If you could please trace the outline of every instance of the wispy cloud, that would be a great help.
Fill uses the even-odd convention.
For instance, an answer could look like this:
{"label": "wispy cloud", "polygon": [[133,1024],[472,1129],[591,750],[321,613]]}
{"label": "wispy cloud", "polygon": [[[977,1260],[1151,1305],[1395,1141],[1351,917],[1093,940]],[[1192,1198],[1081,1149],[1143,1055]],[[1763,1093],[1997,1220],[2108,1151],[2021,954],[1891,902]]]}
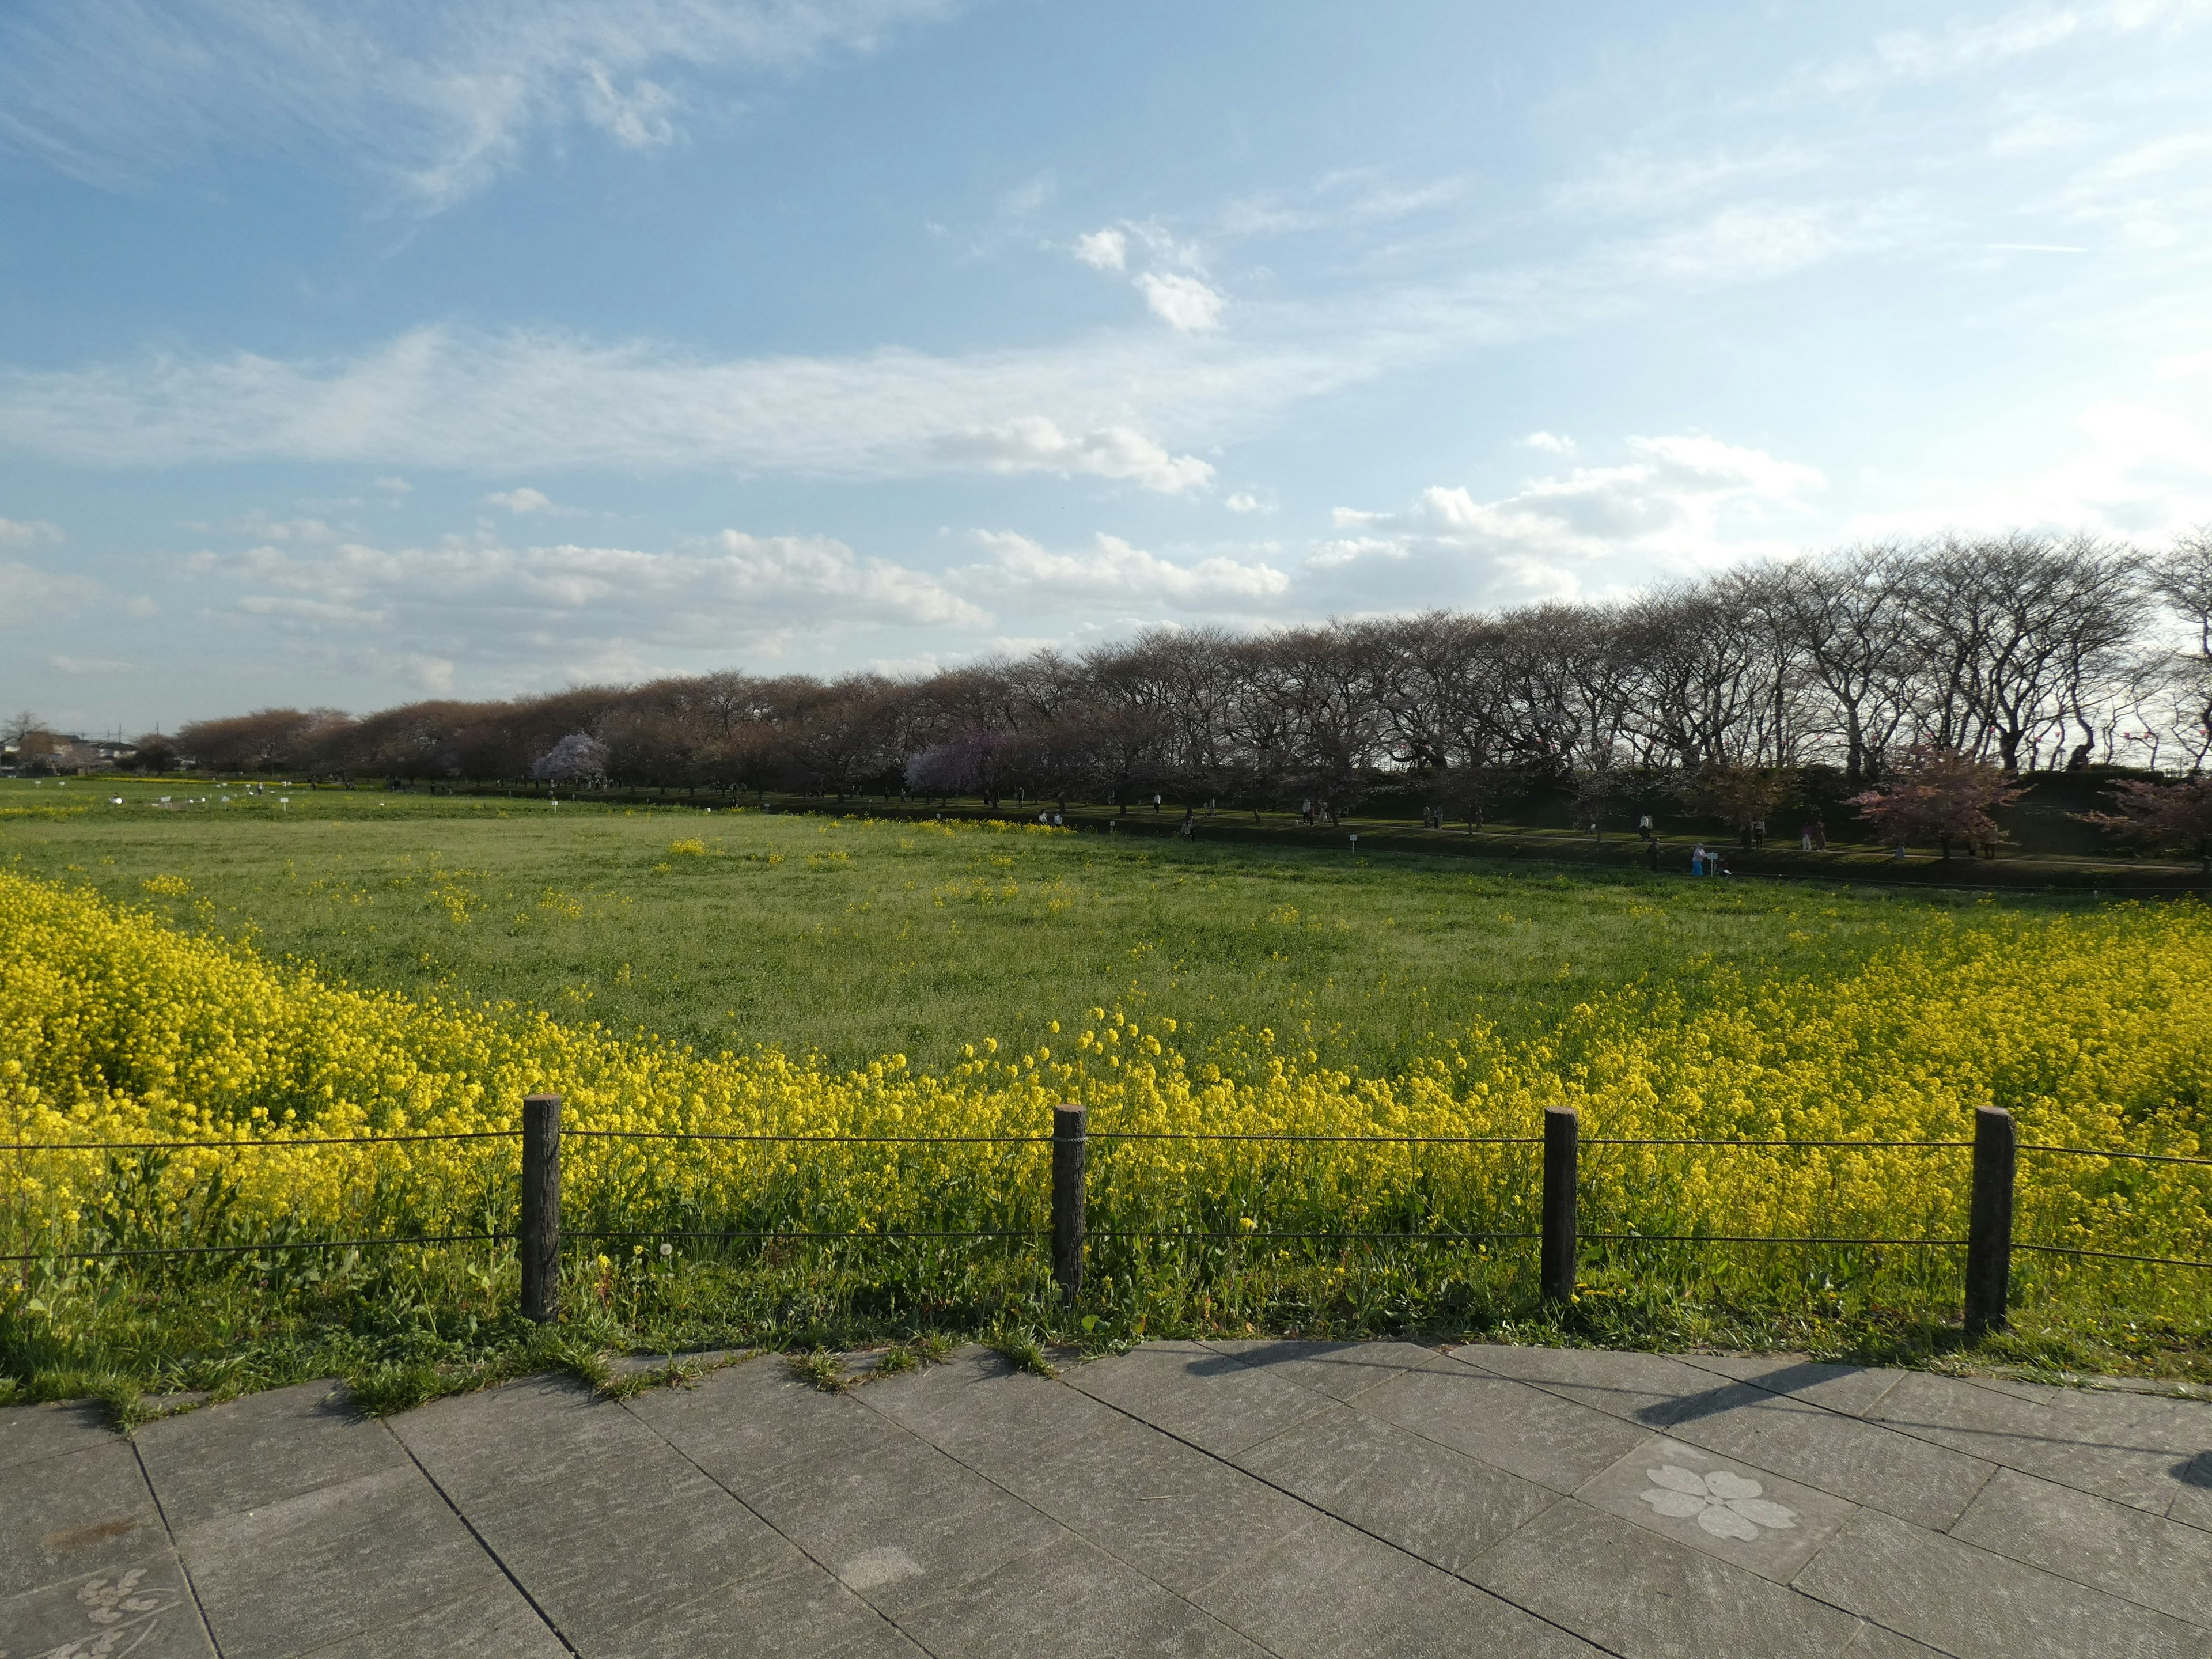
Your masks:
{"label": "wispy cloud", "polygon": [[822,536],[759,536],[730,529],[661,550],[564,544],[512,548],[492,536],[449,537],[431,545],[387,547],[357,542],[306,551],[264,544],[236,553],[207,551],[191,556],[187,568],[217,607],[295,637],[362,636],[380,649],[447,660],[554,652],[565,662],[614,640],[630,650],[709,644],[744,647],[771,635],[864,627],[976,627],[988,623],[988,612],[932,574],[891,561],[861,556],[845,543]]}
{"label": "wispy cloud", "polygon": [[894,348],[842,356],[708,359],[652,341],[603,343],[568,336],[418,329],[352,358],[318,361],[159,353],[75,368],[0,370],[0,448],[97,467],[284,460],[527,475],[569,466],[659,472],[725,468],[831,477],[904,477],[965,471],[1105,478],[1171,494],[1205,484],[1212,467],[1191,452],[1243,435],[1300,402],[1449,353],[1619,321],[1665,294],[1764,281],[1891,243],[1901,232],[1881,210],[1817,204],[1729,207],[1591,246],[1550,264],[1495,266],[1443,283],[1405,283],[1324,303],[1240,301],[1234,331],[1221,330],[1222,296],[1196,276],[1147,270],[1170,328],[1090,332],[1060,344],[944,356]]}
{"label": "wispy cloud", "polygon": [[0,518],[0,547],[30,547],[62,542],[65,538],[58,526],[45,520],[21,521]]}
{"label": "wispy cloud", "polygon": [[1249,609],[1282,598],[1291,586],[1288,575],[1261,561],[1247,562],[1216,556],[1182,564],[1164,558],[1110,534],[1099,533],[1087,550],[1077,552],[1052,551],[1031,538],[1010,532],[978,532],[975,540],[993,556],[990,564],[964,568],[955,575],[973,591],[988,591],[1031,603],[1042,597],[1103,599],[1147,606],[1161,604],[1212,611]]}
{"label": "wispy cloud", "polygon": [[748,66],[787,71],[833,50],[867,51],[901,25],[946,15],[954,0],[489,0],[442,7],[374,0],[335,8],[293,0],[23,0],[0,16],[0,138],[79,178],[109,185],[141,181],[172,167],[234,149],[288,155],[304,146],[327,149],[370,169],[420,209],[439,210],[477,190],[520,160],[533,134],[580,121],[631,149],[670,143],[684,100],[659,75]]}
{"label": "wispy cloud", "polygon": [[94,599],[101,591],[99,584],[89,579],[50,571],[20,562],[0,560],[0,629],[25,629],[40,628]]}

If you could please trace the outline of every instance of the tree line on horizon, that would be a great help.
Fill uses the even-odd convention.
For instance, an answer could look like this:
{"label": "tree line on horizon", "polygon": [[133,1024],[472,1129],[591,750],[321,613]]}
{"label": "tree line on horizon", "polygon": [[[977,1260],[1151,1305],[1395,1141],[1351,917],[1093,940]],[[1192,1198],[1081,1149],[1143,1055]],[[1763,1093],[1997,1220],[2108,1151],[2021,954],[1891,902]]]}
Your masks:
{"label": "tree line on horizon", "polygon": [[1487,803],[1537,783],[1571,789],[1586,805],[1628,791],[1808,768],[1832,773],[1832,799],[1881,784],[1909,750],[1946,751],[2013,775],[2103,763],[2199,776],[2212,745],[2212,527],[2151,554],[2085,536],[2033,532],[1867,545],[1719,573],[1613,602],[1543,602],[1491,612],[1443,611],[1238,635],[1214,628],[1154,629],[1077,654],[1048,649],[914,678],[707,673],[488,702],[426,700],[357,717],[331,709],[268,708],[140,739],[141,766],[425,780],[513,780],[981,799],[1210,801],[1253,807],[1303,803],[1333,817],[1380,786],[1419,794],[1438,817],[1479,819]]}

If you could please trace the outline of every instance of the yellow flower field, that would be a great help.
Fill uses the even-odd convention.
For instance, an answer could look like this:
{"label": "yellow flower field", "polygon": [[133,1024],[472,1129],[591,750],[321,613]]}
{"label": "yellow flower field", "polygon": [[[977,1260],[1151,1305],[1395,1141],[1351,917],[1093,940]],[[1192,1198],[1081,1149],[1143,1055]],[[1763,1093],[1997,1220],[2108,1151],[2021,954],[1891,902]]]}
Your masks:
{"label": "yellow flower field", "polygon": [[[0,1110],[18,1150],[4,1166],[10,1250],[94,1249],[122,1236],[109,1154],[41,1148],[150,1139],[254,1144],[183,1151],[134,1189],[133,1242],[495,1231],[512,1228],[517,1150],[511,1138],[358,1146],[299,1145],[324,1138],[514,1130],[526,1092],[561,1092],[569,1131],[1034,1138],[1047,1133],[1054,1101],[1087,1103],[1093,1132],[1532,1137],[1546,1104],[1577,1106],[1585,1138],[1964,1139],[1978,1103],[2011,1107],[2027,1143],[2203,1155],[2212,1056],[2212,914],[2193,902],[1941,933],[1842,977],[1742,982],[1692,1016],[1669,988],[1634,985],[1576,1009],[1547,1040],[1513,1047],[1476,1026],[1389,1078],[1329,1069],[1264,1030],[1243,1032],[1231,1050],[1184,1054],[1170,1014],[1074,1009],[1048,1043],[1018,1054],[980,1032],[958,1066],[923,1075],[896,1054],[841,1072],[776,1053],[709,1054],[523,1011],[351,989],[61,888],[0,874]],[[1045,1149],[1035,1144],[678,1142],[586,1136],[567,1143],[565,1217],[569,1228],[902,1231],[1042,1228],[1047,1206]],[[1091,1150],[1093,1230],[1525,1231],[1535,1224],[1534,1147],[1108,1138]],[[1955,1150],[1599,1146],[1584,1147],[1583,1227],[1595,1232],[1957,1238],[1965,1231],[1966,1153]],[[2200,1260],[2212,1254],[2212,1170],[2022,1153],[2021,1239]]]}

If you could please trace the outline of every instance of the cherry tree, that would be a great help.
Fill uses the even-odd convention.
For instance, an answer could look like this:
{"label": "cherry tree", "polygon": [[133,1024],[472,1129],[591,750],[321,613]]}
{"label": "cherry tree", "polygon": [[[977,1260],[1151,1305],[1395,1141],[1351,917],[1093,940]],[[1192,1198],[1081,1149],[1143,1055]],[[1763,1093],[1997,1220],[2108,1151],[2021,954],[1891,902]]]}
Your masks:
{"label": "cherry tree", "polygon": [[1947,746],[1923,743],[1908,747],[1888,786],[1850,798],[1850,803],[1876,826],[1881,838],[1900,848],[1915,841],[1935,840],[1947,860],[1954,840],[1992,848],[2003,835],[1991,815],[1996,809],[2016,799],[2023,791],[2008,783],[2002,769]]}
{"label": "cherry tree", "polygon": [[2170,784],[2125,780],[2114,787],[2118,811],[2079,815],[2086,821],[2105,829],[2119,841],[2154,851],[2178,848],[2197,856],[2203,869],[2212,873],[2212,777],[2198,775]]}

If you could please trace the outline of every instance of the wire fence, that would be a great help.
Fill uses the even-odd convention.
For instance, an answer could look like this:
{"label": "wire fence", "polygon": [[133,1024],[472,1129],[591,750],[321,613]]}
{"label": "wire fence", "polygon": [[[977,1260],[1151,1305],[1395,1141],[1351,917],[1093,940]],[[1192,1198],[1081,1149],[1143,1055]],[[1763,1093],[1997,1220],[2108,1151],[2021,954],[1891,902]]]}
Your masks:
{"label": "wire fence", "polygon": [[[1049,1228],[631,1228],[553,1231],[551,1251],[565,1242],[710,1241],[785,1243],[1018,1240],[1054,1243],[1056,1275],[1079,1283],[1082,1241],[1086,1238],[1167,1244],[1228,1240],[1251,1246],[1305,1242],[1471,1245],[1540,1241],[1553,1279],[1562,1247],[1570,1261],[1583,1244],[1957,1249],[1996,1255],[2007,1275],[2011,1255],[2021,1252],[2195,1270],[2212,1270],[2212,1261],[2038,1242],[2012,1237],[2014,1153],[2212,1168],[2212,1156],[2018,1141],[2008,1113],[1982,1108],[1975,1139],[1747,1138],[1581,1135],[1572,1111],[1553,1109],[1543,1135],[1377,1134],[1088,1128],[1080,1108],[1063,1108],[1053,1133],[977,1135],[560,1128],[555,1100],[549,1140],[535,1151],[558,1187],[558,1140],[836,1146],[1054,1147],[1054,1221]],[[1545,1147],[1543,1228],[1377,1230],[1235,1227],[1085,1228],[1083,1215],[1085,1162],[1090,1144],[1176,1142],[1376,1147]],[[1592,1231],[1577,1227],[1574,1200],[1581,1147],[1972,1152],[1975,1158],[1975,1231],[1965,1237]],[[362,1148],[445,1142],[520,1141],[524,1162],[524,1224],[519,1230],[199,1244],[156,1244],[77,1251],[30,1250],[0,1255],[9,1264],[508,1243],[545,1254],[549,1232],[529,1214],[533,1139],[528,1115],[522,1128],[359,1135],[109,1141],[11,1141],[0,1149],[16,1157],[58,1152],[277,1152],[300,1148]],[[2001,1180],[2003,1190],[1985,1202],[1984,1190]],[[1072,1236],[1076,1263],[1062,1260]],[[2002,1212],[1985,1226],[1984,1209]],[[1984,1249],[1990,1226],[2002,1232]]]}

